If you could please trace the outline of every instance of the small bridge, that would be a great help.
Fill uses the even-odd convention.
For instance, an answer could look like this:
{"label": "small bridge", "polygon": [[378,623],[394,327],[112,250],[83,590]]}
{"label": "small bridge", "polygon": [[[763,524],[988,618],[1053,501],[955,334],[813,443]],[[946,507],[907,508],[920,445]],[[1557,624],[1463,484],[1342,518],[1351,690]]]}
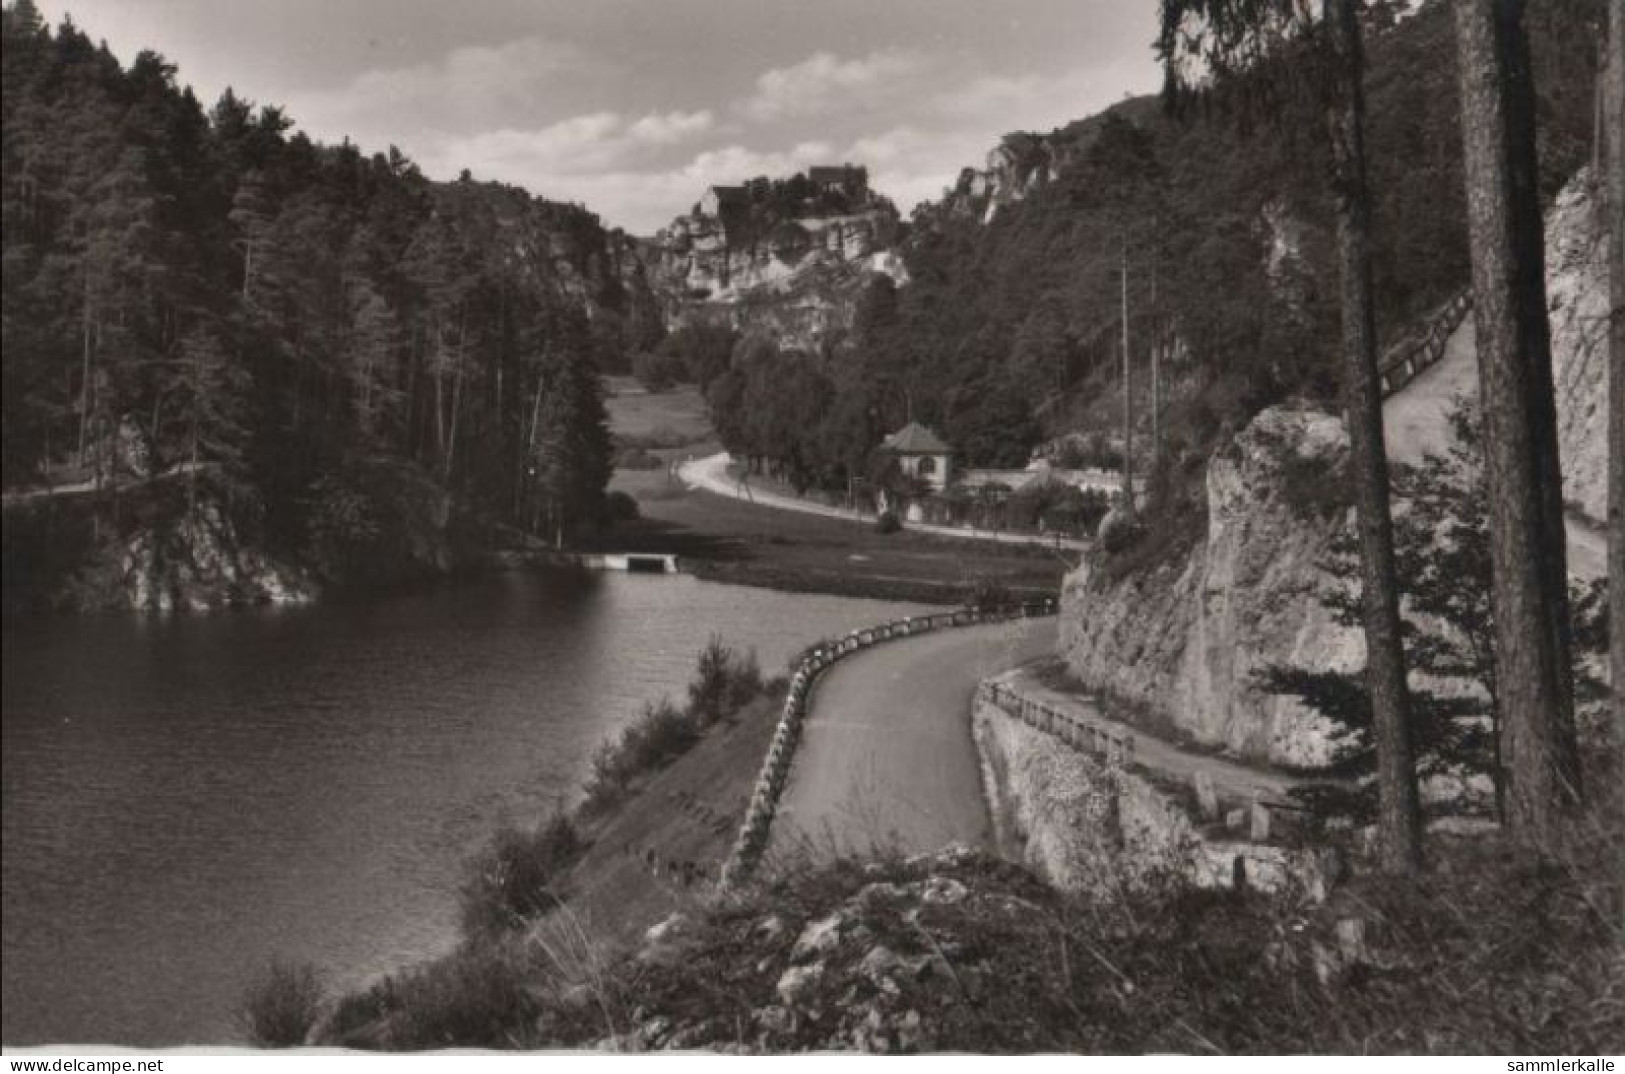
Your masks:
{"label": "small bridge", "polygon": [[605,554],[584,554],[578,557],[578,562],[588,569],[645,573],[674,574],[679,572],[678,556],[671,554],[647,553],[627,553],[621,554],[609,553]]}

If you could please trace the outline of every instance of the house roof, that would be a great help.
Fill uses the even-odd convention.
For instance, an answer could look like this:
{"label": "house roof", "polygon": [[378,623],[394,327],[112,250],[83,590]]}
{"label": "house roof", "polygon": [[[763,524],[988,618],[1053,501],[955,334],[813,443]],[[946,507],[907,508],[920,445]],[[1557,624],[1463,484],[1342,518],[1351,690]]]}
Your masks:
{"label": "house roof", "polygon": [[952,449],[930,429],[916,422],[911,422],[902,429],[885,438],[882,447],[901,454],[949,454]]}

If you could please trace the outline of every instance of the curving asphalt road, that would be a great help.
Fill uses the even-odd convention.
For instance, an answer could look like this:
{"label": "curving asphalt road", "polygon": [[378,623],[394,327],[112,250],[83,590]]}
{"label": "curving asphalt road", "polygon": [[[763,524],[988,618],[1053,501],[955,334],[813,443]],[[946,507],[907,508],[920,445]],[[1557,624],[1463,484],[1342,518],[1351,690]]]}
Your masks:
{"label": "curving asphalt road", "polygon": [[[731,460],[728,452],[719,453],[682,463],[678,470],[680,478],[689,486],[719,495],[744,500],[760,506],[862,522],[872,522],[873,518],[853,510],[833,507],[756,488],[747,488],[726,471]],[[903,524],[908,531],[965,540],[991,541],[1008,544],[1023,544],[1077,550],[1088,548],[1088,542],[1072,538],[980,530],[958,527],[911,522]]]}
{"label": "curving asphalt road", "polygon": [[883,643],[838,663],[818,679],[796,758],[773,827],[770,857],[894,848],[909,854],[934,851],[951,842],[991,848],[992,836],[970,724],[972,694],[979,680],[1053,652],[1057,637],[1056,620],[1045,618],[947,630]]}
{"label": "curving asphalt road", "polygon": [[[1476,398],[1478,391],[1474,320],[1470,315],[1448,340],[1443,358],[1384,403],[1385,444],[1390,461],[1417,464],[1426,453],[1444,454],[1451,444],[1452,430],[1446,418],[1457,396]],[[1571,513],[1566,517],[1567,565],[1571,575],[1588,580],[1606,577],[1606,534]]]}

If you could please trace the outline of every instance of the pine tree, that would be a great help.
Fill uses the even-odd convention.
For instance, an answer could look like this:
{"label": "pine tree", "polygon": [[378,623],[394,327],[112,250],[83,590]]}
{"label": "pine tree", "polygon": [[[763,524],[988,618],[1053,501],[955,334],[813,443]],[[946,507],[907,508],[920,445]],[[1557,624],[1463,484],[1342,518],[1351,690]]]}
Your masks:
{"label": "pine tree", "polygon": [[1543,845],[1554,839],[1581,798],[1573,710],[1565,529],[1544,273],[1544,239],[1535,138],[1535,104],[1522,0],[1456,0],[1455,5],[1480,393],[1483,415],[1496,618],[1496,659],[1502,711],[1502,758],[1508,774],[1508,826],[1517,836]]}
{"label": "pine tree", "polygon": [[1364,59],[1358,0],[1328,0],[1320,20],[1292,0],[1165,0],[1159,50],[1168,71],[1170,94],[1177,97],[1189,76],[1183,65],[1198,60],[1218,79],[1218,89],[1262,96],[1266,108],[1295,92],[1307,91],[1321,108],[1331,147],[1331,190],[1336,202],[1342,313],[1342,357],[1361,554],[1363,618],[1379,785],[1381,853],[1384,867],[1399,874],[1417,871],[1421,858],[1421,826],[1411,731],[1411,702],[1406,678],[1377,362],[1371,263],[1370,208],[1365,142]]}
{"label": "pine tree", "polygon": [[[1610,284],[1609,384],[1608,559],[1610,623],[1610,658],[1614,731],[1617,754],[1625,758],[1625,0],[1610,0],[1605,76],[1599,89],[1600,110],[1603,121],[1609,252],[1608,257]],[[1625,780],[1621,781],[1621,794],[1625,796]]]}
{"label": "pine tree", "polygon": [[175,387],[178,398],[174,408],[182,424],[188,479],[188,516],[195,518],[198,478],[206,464],[220,464],[229,470],[239,467],[244,459],[246,399],[250,384],[246,371],[230,359],[216,330],[201,323],[188,332],[181,343]]}

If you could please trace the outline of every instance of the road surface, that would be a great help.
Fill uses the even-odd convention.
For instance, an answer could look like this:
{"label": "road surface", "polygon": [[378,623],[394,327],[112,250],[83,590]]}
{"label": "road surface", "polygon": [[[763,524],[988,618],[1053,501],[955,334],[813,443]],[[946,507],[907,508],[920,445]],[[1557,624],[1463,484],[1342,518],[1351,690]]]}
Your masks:
{"label": "road surface", "polygon": [[1017,671],[1002,681],[1022,696],[1074,714],[1084,722],[1120,735],[1132,735],[1134,742],[1133,765],[1189,786],[1198,772],[1206,772],[1220,798],[1244,803],[1256,797],[1264,801],[1291,803],[1290,792],[1294,787],[1306,782],[1283,771],[1259,765],[1246,764],[1208,753],[1190,750],[1156,737],[1141,727],[1106,716],[1092,697],[1074,692],[1056,690],[1043,684],[1039,677],[1029,671]]}
{"label": "road surface", "polygon": [[946,630],[883,643],[839,662],[817,680],[800,746],[774,823],[770,854],[781,858],[808,851],[820,856],[836,851],[862,852],[893,848],[909,854],[934,851],[951,842],[992,848],[992,829],[981,790],[980,770],[969,715],[974,688],[981,679],[1053,652],[1057,637],[1056,620],[1044,618]]}
{"label": "road surface", "polygon": [[[1457,396],[1476,399],[1478,390],[1474,322],[1470,315],[1448,340],[1443,358],[1384,403],[1385,444],[1390,461],[1416,465],[1428,453],[1445,454],[1453,435],[1447,417]],[[1570,574],[1586,580],[1606,577],[1607,568],[1605,533],[1570,514],[1566,519],[1568,567]]]}
{"label": "road surface", "polygon": [[[772,508],[872,524],[873,519],[853,510],[833,507],[765,490],[746,487],[726,471],[731,457],[724,451],[684,463],[679,466],[679,477],[690,487]],[[1081,550],[1088,547],[1088,543],[1077,539],[981,530],[948,526],[909,522],[904,524],[908,531],[952,538]]]}

